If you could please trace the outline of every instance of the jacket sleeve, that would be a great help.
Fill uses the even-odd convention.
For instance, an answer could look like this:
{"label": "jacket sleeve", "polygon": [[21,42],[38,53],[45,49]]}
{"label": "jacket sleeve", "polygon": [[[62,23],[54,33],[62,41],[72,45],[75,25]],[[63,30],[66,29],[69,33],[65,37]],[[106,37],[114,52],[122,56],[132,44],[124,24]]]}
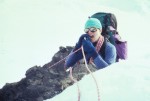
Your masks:
{"label": "jacket sleeve", "polygon": [[108,43],[107,47],[106,45],[105,56],[105,60],[109,65],[116,62],[116,57],[117,56],[116,52],[117,54],[115,46],[109,42]]}
{"label": "jacket sleeve", "polygon": [[77,51],[79,52],[73,53],[73,50],[67,58],[65,62],[65,66],[67,70],[68,68],[73,66],[76,62],[83,58],[82,51],[81,50]]}
{"label": "jacket sleeve", "polygon": [[94,59],[94,63],[98,69],[101,69],[108,66],[109,65],[113,63],[115,63],[116,59],[116,50],[115,46],[108,42],[107,43],[105,49],[105,59],[102,58],[101,55],[99,55]]}

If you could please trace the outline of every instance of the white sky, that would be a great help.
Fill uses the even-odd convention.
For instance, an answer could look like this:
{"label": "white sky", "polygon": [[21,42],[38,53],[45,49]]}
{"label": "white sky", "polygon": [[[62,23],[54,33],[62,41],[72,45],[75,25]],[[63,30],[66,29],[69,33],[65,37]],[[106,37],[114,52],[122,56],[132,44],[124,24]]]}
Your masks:
{"label": "white sky", "polygon": [[[43,66],[47,62],[51,61],[52,56],[59,50],[59,46],[73,46],[77,41],[79,37],[83,32],[84,24],[87,19],[87,17],[97,12],[111,12],[115,14],[117,18],[118,24],[118,30],[121,34],[122,38],[128,41],[128,46],[129,58],[127,64],[126,62],[120,67],[128,72],[129,67],[136,68],[137,65],[139,71],[145,72],[149,71],[149,65],[148,63],[150,59],[150,42],[149,37],[150,32],[149,28],[150,20],[149,21],[150,15],[150,4],[149,0],[142,0],[144,1],[136,0],[131,0],[127,2],[118,0],[115,1],[111,0],[75,0],[32,0],[0,0],[0,89],[6,83],[10,83],[18,81],[24,77],[26,70],[35,65]],[[146,74],[147,75],[140,75],[137,77],[143,76],[148,79],[149,84],[150,77]],[[136,76],[131,74],[134,72],[130,72],[131,77],[134,77],[130,79],[134,79],[139,80],[133,76]],[[128,70],[124,69],[128,66]],[[140,68],[144,66],[144,70]],[[121,77],[118,79],[122,81]],[[117,70],[116,68],[112,71]],[[147,101],[146,99],[142,101]]]}

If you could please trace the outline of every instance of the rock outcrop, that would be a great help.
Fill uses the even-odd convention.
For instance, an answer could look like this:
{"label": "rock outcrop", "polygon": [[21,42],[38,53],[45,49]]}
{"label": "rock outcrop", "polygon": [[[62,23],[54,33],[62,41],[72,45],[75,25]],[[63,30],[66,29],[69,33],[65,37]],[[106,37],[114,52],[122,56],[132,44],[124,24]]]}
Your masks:
{"label": "rock outcrop", "polygon": [[[46,99],[49,99],[60,93],[66,88],[74,83],[69,77],[69,73],[65,71],[64,67],[65,57],[68,56],[73,47],[68,46],[66,47],[60,47],[59,51],[52,57],[52,61],[51,61],[43,66],[34,66],[28,69],[25,74],[27,76],[19,81],[14,83],[6,83],[0,90],[0,101],[42,101]],[[73,77],[77,79],[79,82],[84,75],[88,74],[88,71],[86,69],[84,64],[82,63],[75,65],[73,71]],[[92,70],[90,71],[94,71],[96,70],[94,66],[89,65],[89,68]],[[61,60],[63,61],[60,61]],[[58,62],[59,61],[61,62]]]}

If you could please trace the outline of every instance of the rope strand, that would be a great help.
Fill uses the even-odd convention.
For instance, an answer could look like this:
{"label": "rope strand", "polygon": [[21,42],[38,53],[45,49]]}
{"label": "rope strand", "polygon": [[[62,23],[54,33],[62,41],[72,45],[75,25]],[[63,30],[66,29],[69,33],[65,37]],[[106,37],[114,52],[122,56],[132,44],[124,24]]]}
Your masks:
{"label": "rope strand", "polygon": [[[49,67],[47,68],[51,68],[56,65],[65,60],[66,58],[80,50],[82,50],[83,57],[85,62],[85,65],[88,71],[91,75],[96,85],[98,97],[98,101],[100,101],[100,97],[98,84],[93,74],[88,67],[87,64],[84,52],[83,45],[82,47],[78,49],[71,53],[67,56],[62,59]],[[78,101],[80,101],[80,93],[81,95],[79,87],[77,80],[74,79],[72,75],[72,67],[70,70],[70,78],[77,84],[78,94]]]}
{"label": "rope strand", "polygon": [[78,101],[80,101],[80,95],[81,95],[78,83],[79,82],[75,79],[74,78],[72,74],[72,68],[70,68],[70,79],[73,81],[75,81],[73,82],[77,84],[78,94]]}
{"label": "rope strand", "polygon": [[[78,101],[80,101],[80,95],[81,95],[78,83],[78,81],[73,78],[72,72],[72,68],[70,68],[70,79],[73,81],[77,84],[78,94]],[[49,67],[47,68],[51,68],[56,65],[65,60],[66,58],[80,50],[81,50],[81,46],[80,48],[71,53],[67,56],[62,59]]]}
{"label": "rope strand", "polygon": [[98,84],[93,74],[90,70],[87,65],[87,63],[84,52],[83,46],[80,48],[82,48],[82,52],[85,63],[85,65],[87,69],[91,75],[94,80],[95,84],[96,84],[98,97],[98,101],[100,101],[100,97]]}
{"label": "rope strand", "polygon": [[66,58],[80,50],[82,49],[80,48],[71,53],[70,54],[59,61],[55,63],[49,67],[47,68],[51,68],[56,65],[60,63],[66,59]]}

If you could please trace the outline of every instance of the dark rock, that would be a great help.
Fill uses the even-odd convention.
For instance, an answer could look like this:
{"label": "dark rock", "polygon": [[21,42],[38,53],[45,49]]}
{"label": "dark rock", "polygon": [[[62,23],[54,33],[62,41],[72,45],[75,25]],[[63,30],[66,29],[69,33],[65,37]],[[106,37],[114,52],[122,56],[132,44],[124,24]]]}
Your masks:
{"label": "dark rock", "polygon": [[[46,99],[49,99],[60,93],[69,86],[73,84],[74,83],[69,77],[67,72],[65,72],[64,63],[66,56],[68,56],[71,51],[74,48],[70,46],[65,47],[67,48],[61,46],[59,51],[52,57],[52,61],[51,61],[43,66],[43,67],[38,66],[34,66],[28,69],[25,74],[26,76],[26,77],[17,82],[13,83],[6,83],[0,90],[0,101],[42,101]],[[89,73],[88,72],[86,69],[84,64],[82,62],[81,64],[75,65],[73,71],[73,77],[79,80],[85,75]],[[92,70],[90,71],[94,71],[96,70],[93,66],[89,65],[89,68]]]}

